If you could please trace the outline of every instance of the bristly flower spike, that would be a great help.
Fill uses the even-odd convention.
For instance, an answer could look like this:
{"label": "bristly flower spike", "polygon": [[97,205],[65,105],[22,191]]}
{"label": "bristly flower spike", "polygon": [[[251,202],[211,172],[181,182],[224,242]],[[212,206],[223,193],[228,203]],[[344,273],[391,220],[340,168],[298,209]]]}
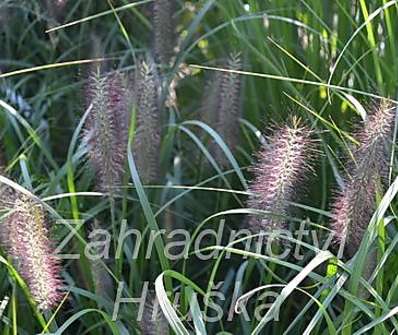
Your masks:
{"label": "bristly flower spike", "polygon": [[160,166],[161,128],[160,101],[160,93],[159,95],[160,81],[156,69],[155,63],[149,57],[147,61],[140,61],[137,67],[134,83],[133,92],[133,101],[136,111],[137,128],[134,140],[133,147],[134,157],[140,176],[144,183],[152,182],[158,180],[160,175]]}
{"label": "bristly flower spike", "polygon": [[40,204],[36,203],[25,196],[20,196],[15,202],[14,208],[10,212],[5,218],[2,224],[1,235],[1,241],[8,254],[13,260],[19,272],[26,282],[30,290],[32,297],[37,304],[39,309],[44,310],[55,308],[62,298],[62,282],[60,275],[60,260],[55,256],[52,244],[49,238],[49,233],[43,208]]}
{"label": "bristly flower spike", "polygon": [[87,119],[85,140],[88,146],[89,159],[97,175],[97,187],[100,191],[111,192],[120,187],[124,170],[124,166],[127,154],[128,130],[128,99],[127,99],[124,79],[120,73],[102,75],[95,73],[90,78],[87,101],[92,107]]}
{"label": "bristly flower spike", "polygon": [[296,197],[298,187],[307,179],[313,170],[311,162],[316,151],[316,142],[312,137],[313,131],[303,125],[299,118],[293,117],[288,124],[277,128],[262,146],[258,155],[258,161],[251,170],[254,172],[254,179],[249,188],[251,195],[248,201],[249,207],[271,213],[264,218],[260,218],[256,216],[252,216],[248,222],[252,230],[257,233],[262,232],[270,234],[281,229],[286,229],[286,219],[284,218],[289,212],[289,202],[293,201]]}
{"label": "bristly flower spike", "polygon": [[154,43],[154,50],[156,62],[166,66],[169,66],[174,55],[174,49],[176,46],[176,41],[177,39],[175,17],[177,5],[175,0],[156,0],[153,4],[153,21]]}
{"label": "bristly flower spike", "polygon": [[373,107],[373,112],[369,115],[367,120],[363,124],[362,129],[356,132],[355,136],[359,142],[359,145],[353,151],[353,155],[356,167],[358,168],[359,172],[366,172],[366,170],[370,168],[372,172],[378,173],[383,179],[389,171],[389,161],[391,150],[391,142],[393,138],[393,134],[396,114],[396,107],[387,101],[383,100],[380,104]]}
{"label": "bristly flower spike", "polygon": [[377,194],[382,194],[384,189],[383,185],[386,179],[389,168],[390,149],[392,140],[396,114],[396,109],[384,100],[369,116],[355,136],[359,143],[352,151],[352,160],[346,167],[347,172],[345,186],[344,190],[337,196],[333,205],[332,216],[332,227],[336,242],[345,247],[345,255],[350,258],[355,254],[359,247],[372,216],[376,208],[376,200]]}
{"label": "bristly flower spike", "polygon": [[[233,71],[242,70],[242,62],[240,53],[233,53],[228,58],[224,66],[228,70],[232,70],[232,72],[223,71],[216,72],[205,90],[204,102],[200,111],[201,113],[200,118],[217,132],[231,151],[234,153],[239,142],[240,123],[239,119],[241,114],[242,94],[242,81],[241,76]],[[228,162],[226,155],[217,143],[211,143],[210,148],[210,152],[221,166],[226,166]]]}

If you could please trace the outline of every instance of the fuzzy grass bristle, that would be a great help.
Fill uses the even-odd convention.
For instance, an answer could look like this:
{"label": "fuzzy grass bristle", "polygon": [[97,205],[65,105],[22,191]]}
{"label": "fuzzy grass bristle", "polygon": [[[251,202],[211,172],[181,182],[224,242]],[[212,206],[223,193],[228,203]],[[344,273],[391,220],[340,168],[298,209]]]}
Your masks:
{"label": "fuzzy grass bristle", "polygon": [[[204,100],[200,110],[200,119],[214,129],[222,138],[231,151],[235,153],[239,140],[240,126],[239,119],[241,114],[242,94],[242,80],[239,74],[232,72],[220,72],[215,73],[210,79],[205,89]],[[225,62],[224,67],[229,70],[242,70],[242,63],[240,53],[232,53]],[[217,162],[223,167],[227,166],[228,161],[222,149],[217,144],[212,142],[210,145],[210,152],[215,157]]]}
{"label": "fuzzy grass bristle", "polygon": [[49,236],[44,209],[40,204],[36,203],[25,196],[20,196],[15,202],[14,207],[4,220],[2,224],[1,235],[2,243],[8,254],[13,260],[18,270],[28,285],[33,299],[41,310],[48,310],[56,307],[62,298],[62,281],[60,275],[61,268],[59,259],[55,256],[51,241]]}
{"label": "fuzzy grass bristle", "polygon": [[125,86],[124,79],[120,73],[101,75],[98,72],[91,75],[89,87],[87,95],[87,102],[93,106],[87,119],[85,140],[88,146],[88,152],[90,161],[97,175],[97,189],[101,191],[112,191],[120,187],[126,158],[128,137],[128,101]]}
{"label": "fuzzy grass bristle", "polygon": [[365,120],[354,136],[358,140],[359,144],[353,151],[354,164],[357,166],[359,173],[361,169],[364,171],[371,168],[374,173],[378,173],[382,176],[384,176],[389,167],[390,150],[391,142],[393,138],[393,133],[396,114],[396,107],[384,100],[380,104],[374,106],[366,121]]}
{"label": "fuzzy grass bristle", "polygon": [[[358,249],[369,222],[376,208],[375,198],[378,186],[380,181],[371,178],[357,179],[354,177],[347,180],[345,190],[336,197],[333,207],[332,213],[333,219],[332,224],[332,228],[335,234],[335,240],[339,245],[345,243],[345,253],[348,257],[352,257]],[[382,190],[379,187],[379,192]]]}
{"label": "fuzzy grass bristle", "polygon": [[155,64],[150,58],[146,61],[142,61],[138,64],[134,80],[133,95],[133,101],[136,111],[137,128],[132,149],[134,153],[134,156],[140,176],[145,183],[158,180],[160,175],[160,169],[159,164],[161,141],[161,127],[160,102],[160,96],[159,91],[160,83]]}
{"label": "fuzzy grass bristle", "polygon": [[176,46],[177,37],[175,17],[177,5],[175,0],[156,0],[153,4],[153,18],[154,50],[156,62],[160,63],[163,65],[169,66],[175,53],[174,50]]}
{"label": "fuzzy grass bristle", "polygon": [[289,209],[289,202],[294,200],[297,193],[297,189],[304,180],[306,180],[313,170],[311,163],[313,156],[316,151],[316,141],[312,138],[313,132],[301,123],[300,119],[293,117],[288,124],[277,128],[272,135],[268,137],[267,143],[263,144],[258,155],[258,161],[252,169],[254,174],[254,178],[249,188],[251,195],[248,202],[249,207],[270,212],[272,215],[263,219],[256,217],[250,217],[249,224],[253,231],[257,232],[262,231],[271,233],[275,230],[286,229],[286,222],[284,218],[288,213]]}
{"label": "fuzzy grass bristle", "polygon": [[376,208],[376,200],[377,194],[383,194],[385,181],[389,167],[390,150],[393,134],[396,111],[389,103],[383,101],[380,105],[375,107],[373,112],[369,116],[355,136],[359,143],[352,152],[352,160],[347,163],[347,173],[345,187],[343,191],[338,194],[333,205],[332,216],[332,228],[334,232],[335,240],[338,244],[344,243],[346,257],[352,257],[358,249],[373,214]]}

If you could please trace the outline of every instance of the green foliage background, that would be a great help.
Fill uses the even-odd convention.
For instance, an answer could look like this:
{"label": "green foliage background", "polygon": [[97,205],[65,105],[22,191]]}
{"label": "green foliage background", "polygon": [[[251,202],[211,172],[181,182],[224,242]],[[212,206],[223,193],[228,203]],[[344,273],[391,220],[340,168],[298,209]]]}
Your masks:
{"label": "green foliage background", "polygon": [[[245,186],[251,177],[247,170],[259,145],[259,131],[267,134],[274,123],[282,123],[291,114],[300,115],[316,132],[321,151],[317,158],[316,175],[312,177],[292,222],[292,228],[297,227],[302,219],[308,218],[308,227],[324,237],[329,226],[330,201],[342,178],[344,156],[352,144],[349,132],[359,124],[361,111],[368,112],[381,96],[396,100],[398,77],[398,2],[382,0],[216,0],[178,1],[177,24],[180,45],[175,66],[168,70],[166,81],[174,78],[181,64],[191,69],[191,74],[178,82],[176,107],[162,110],[165,121],[161,156],[163,179],[161,185],[141,185],[130,156],[124,195],[115,202],[115,217],[111,221],[109,198],[102,196],[75,192],[93,192],[93,175],[87,165],[84,149],[81,145],[81,119],[84,113],[84,80],[89,66],[82,61],[93,58],[92,41],[96,35],[110,68],[129,74],[135,67],[134,57],[145,53],[152,45],[151,7],[149,3],[114,11],[130,1],[81,0],[69,1],[62,12],[56,17],[46,1],[3,0],[0,4],[0,135],[8,163],[7,176],[37,196],[53,209],[52,219],[102,219],[116,242],[122,218],[127,218],[129,226],[148,233],[148,228],[183,227],[196,234],[208,227],[217,229],[220,217],[226,219],[226,231],[241,227],[247,212]],[[392,183],[391,190],[381,202],[387,211],[375,217],[369,238],[354,261],[341,263],[338,272],[332,271],[325,254],[303,247],[306,255],[302,261],[288,258],[282,262],[256,254],[248,254],[238,242],[229,261],[223,257],[201,262],[193,254],[186,260],[170,262],[161,256],[161,243],[149,261],[145,259],[145,243],[137,260],[130,260],[135,240],[126,239],[122,258],[106,264],[111,274],[115,294],[118,282],[125,282],[124,296],[139,297],[145,279],[153,283],[165,271],[165,287],[183,295],[178,317],[172,313],[166,316],[176,324],[174,331],[179,334],[195,333],[200,334],[251,334],[258,330],[260,334],[388,334],[398,330],[396,317],[397,285],[396,218],[394,214],[396,185]],[[36,334],[48,332],[58,334],[140,334],[134,316],[137,312],[135,304],[122,304],[118,322],[111,321],[113,304],[95,291],[92,267],[85,259],[65,262],[63,275],[71,294],[58,311],[44,316],[31,305],[25,288],[3,254],[0,270],[0,297],[11,297],[1,320],[0,334]],[[235,156],[239,165],[217,170],[209,164],[199,165],[193,157],[206,160],[202,150],[192,137],[202,134],[200,124],[186,121],[197,120],[206,79],[223,58],[231,51],[240,51],[244,60],[244,84],[240,147]],[[281,320],[259,324],[255,320],[247,322],[238,314],[232,320],[206,324],[200,333],[201,316],[197,311],[193,313],[194,322],[183,320],[195,291],[203,296],[213,283],[223,282],[222,290],[229,299],[219,302],[225,310],[229,309],[235,281],[242,281],[241,294],[264,285],[292,283],[296,288],[281,301]],[[368,299],[358,299],[356,282],[361,264],[371,246],[371,237],[377,240],[380,264]],[[80,230],[81,237],[68,245],[71,251],[82,251],[87,240],[85,224]],[[55,235],[61,239],[70,232],[67,226],[56,226]],[[311,259],[318,260],[325,257],[322,267],[306,268]],[[391,183],[395,178],[396,160],[392,156]],[[69,22],[75,23],[49,33],[45,31]],[[248,310],[252,315],[257,298],[251,298]],[[298,272],[309,276],[302,282],[296,281]],[[271,287],[266,290],[282,291],[280,286]],[[308,236],[306,242],[311,246],[315,242]],[[166,305],[165,295],[158,297]]]}

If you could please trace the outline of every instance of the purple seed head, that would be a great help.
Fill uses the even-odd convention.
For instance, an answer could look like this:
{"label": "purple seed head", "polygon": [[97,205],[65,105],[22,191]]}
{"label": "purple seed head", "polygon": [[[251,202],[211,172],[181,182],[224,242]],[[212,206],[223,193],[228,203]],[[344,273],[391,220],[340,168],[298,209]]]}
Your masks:
{"label": "purple seed head", "polygon": [[344,191],[337,196],[333,205],[332,216],[332,228],[334,232],[334,236],[335,240],[339,245],[344,243],[346,256],[352,257],[357,251],[370,220],[376,208],[375,197],[378,190],[379,181],[371,177],[358,179],[354,176],[346,181],[346,185]]}
{"label": "purple seed head", "polygon": [[153,21],[154,43],[154,47],[155,57],[157,62],[167,66],[170,64],[175,53],[174,50],[176,46],[176,36],[177,38],[175,16],[177,5],[175,0],[156,0],[153,4]]}
{"label": "purple seed head", "polygon": [[337,195],[333,205],[332,214],[332,228],[334,232],[335,240],[338,244],[344,243],[346,257],[352,257],[358,249],[373,214],[376,209],[376,196],[383,193],[383,185],[389,168],[390,148],[393,135],[395,116],[395,109],[388,103],[383,101],[379,106],[375,107],[374,111],[362,125],[361,129],[357,131],[356,138],[359,143],[353,150],[352,155],[352,160],[347,165],[347,173],[345,186],[344,190]]}
{"label": "purple seed head", "polygon": [[287,125],[277,128],[262,147],[258,155],[258,161],[252,169],[254,175],[254,179],[251,184],[249,190],[252,194],[248,201],[249,207],[270,212],[273,216],[268,216],[263,219],[256,217],[251,217],[249,223],[253,230],[257,232],[262,231],[271,232],[277,229],[284,229],[286,221],[283,217],[288,214],[289,208],[288,202],[293,201],[296,195],[297,189],[313,170],[310,163],[316,150],[316,144],[312,137],[313,132],[301,123],[302,122],[294,116]]}
{"label": "purple seed head", "polygon": [[10,212],[5,218],[2,224],[1,234],[1,241],[8,254],[13,260],[17,268],[21,275],[27,283],[34,301],[38,304],[39,309],[46,310],[53,308],[62,300],[62,281],[60,275],[60,260],[55,256],[46,222],[45,214],[42,206],[36,203],[24,196],[20,196],[15,202],[14,208]]}
{"label": "purple seed head", "polygon": [[111,191],[118,188],[121,184],[124,169],[128,138],[128,104],[124,80],[120,73],[104,75],[94,74],[90,77],[89,88],[87,94],[87,101],[92,104],[92,108],[87,119],[85,140],[88,146],[89,159],[97,175],[97,188],[101,191]]}
{"label": "purple seed head", "polygon": [[134,93],[133,101],[136,111],[137,128],[134,140],[133,147],[134,157],[140,176],[144,183],[157,181],[160,175],[159,162],[161,142],[161,122],[159,92],[160,83],[156,69],[155,63],[150,59],[147,61],[142,61],[138,64],[135,76],[133,89]]}
{"label": "purple seed head", "polygon": [[[202,121],[206,123],[216,131],[222,138],[231,151],[234,152],[239,142],[239,133],[240,127],[239,120],[241,112],[241,100],[242,95],[241,88],[242,84],[240,75],[232,72],[220,72],[215,73],[208,84],[206,85],[204,99],[200,112],[200,117]],[[211,143],[210,148],[210,152],[221,166],[227,166],[228,160],[219,145],[215,143]],[[241,57],[239,53],[234,53],[229,56],[224,67],[229,70],[242,70],[242,65]]]}
{"label": "purple seed head", "polygon": [[359,144],[353,151],[354,164],[355,164],[358,170],[364,170],[361,172],[366,172],[366,170],[370,169],[381,176],[385,176],[387,173],[389,168],[390,148],[393,135],[396,111],[396,107],[386,101],[382,101],[379,105],[374,106],[373,111],[368,117],[366,121],[362,124],[360,129],[356,132],[355,136],[359,143]]}

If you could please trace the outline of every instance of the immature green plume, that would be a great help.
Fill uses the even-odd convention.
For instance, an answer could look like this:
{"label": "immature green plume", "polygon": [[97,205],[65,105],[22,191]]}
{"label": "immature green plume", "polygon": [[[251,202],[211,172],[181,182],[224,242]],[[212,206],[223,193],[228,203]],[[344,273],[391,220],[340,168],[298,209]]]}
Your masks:
{"label": "immature green plume", "polygon": [[152,182],[158,180],[160,175],[160,155],[162,123],[161,123],[159,91],[160,87],[160,83],[156,69],[155,63],[150,59],[146,61],[142,61],[138,64],[134,80],[133,88],[134,94],[133,101],[136,111],[137,128],[132,149],[139,174],[144,183]]}
{"label": "immature green plume", "polygon": [[358,249],[369,223],[376,208],[376,198],[377,194],[381,195],[385,192],[383,185],[389,170],[389,163],[396,111],[392,105],[383,101],[369,116],[355,136],[359,144],[353,148],[352,153],[353,160],[349,161],[346,167],[347,172],[345,186],[344,190],[337,196],[334,203],[332,212],[333,216],[332,227],[335,234],[335,239],[339,244],[344,243],[345,249],[345,253],[348,257],[352,257]]}

